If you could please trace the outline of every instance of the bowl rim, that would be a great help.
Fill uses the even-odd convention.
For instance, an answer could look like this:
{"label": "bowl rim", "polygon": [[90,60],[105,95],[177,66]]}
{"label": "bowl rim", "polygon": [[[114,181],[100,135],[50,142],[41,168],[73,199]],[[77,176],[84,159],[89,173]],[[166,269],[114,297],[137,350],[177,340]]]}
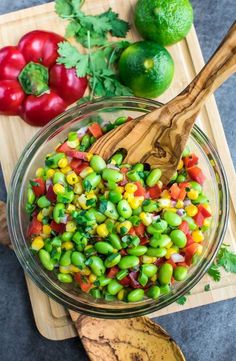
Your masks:
{"label": "bowl rim", "polygon": [[[106,108],[109,104],[129,102],[135,102],[157,107],[164,104],[157,101],[139,97],[127,96],[100,98],[94,101],[85,103],[81,105],[75,105],[55,118],[37,132],[31,140],[27,144],[17,162],[12,175],[8,194],[7,205],[7,215],[8,227],[14,250],[20,263],[32,280],[42,291],[65,307],[84,314],[95,317],[108,318],[126,318],[144,315],[161,309],[173,303],[182,295],[186,294],[197,284],[207,271],[211,265],[223,241],[227,227],[229,215],[229,197],[228,184],[225,171],[221,160],[216,149],[202,130],[195,124],[192,131],[195,132],[202,138],[209,148],[217,164],[220,175],[220,183],[222,187],[223,201],[221,220],[219,232],[218,242],[211,257],[203,262],[201,267],[186,285],[175,292],[169,294],[163,305],[158,302],[145,300],[141,307],[140,302],[132,303],[132,307],[123,308],[115,307],[115,303],[108,302],[114,305],[113,309],[105,308],[101,306],[93,306],[83,301],[77,300],[77,305],[72,304],[74,300],[60,290],[55,283],[50,282],[50,278],[44,278],[44,283],[39,275],[32,271],[19,246],[17,239],[16,229],[11,226],[12,216],[16,216],[15,201],[14,203],[15,195],[13,191],[18,183],[20,175],[19,171],[21,168],[23,160],[27,158],[29,154],[35,150],[38,141],[45,135],[56,129],[56,125],[60,123],[60,127],[67,123],[68,120],[63,122],[63,119],[77,111],[77,117],[92,111],[101,110],[100,106],[102,105]],[[46,279],[47,285],[44,284]],[[17,217],[19,212],[17,209]]]}

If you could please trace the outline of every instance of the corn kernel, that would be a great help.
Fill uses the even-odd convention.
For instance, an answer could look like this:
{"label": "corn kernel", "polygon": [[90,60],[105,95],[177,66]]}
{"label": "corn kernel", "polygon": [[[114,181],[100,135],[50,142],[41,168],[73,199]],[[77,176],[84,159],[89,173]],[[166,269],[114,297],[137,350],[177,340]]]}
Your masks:
{"label": "corn kernel", "polygon": [[89,281],[90,283],[94,283],[96,281],[97,277],[95,274],[91,273],[89,276]]}
{"label": "corn kernel", "polygon": [[65,241],[67,242],[63,242],[61,247],[63,248],[61,249],[70,250],[74,248],[74,246],[73,242],[69,241]]}
{"label": "corn kernel", "polygon": [[135,197],[129,201],[129,204],[132,209],[136,209],[139,208],[139,207],[141,204],[139,199],[137,198],[139,197]]}
{"label": "corn kernel", "polygon": [[67,274],[71,273],[70,268],[69,270],[69,266],[60,266],[59,269],[60,273]]}
{"label": "corn kernel", "polygon": [[125,191],[123,195],[124,199],[125,199],[129,202],[134,198],[134,194],[132,193],[130,193],[126,191],[126,193]]}
{"label": "corn kernel", "polygon": [[42,168],[38,168],[36,171],[36,177],[43,177],[44,175],[44,169]]}
{"label": "corn kernel", "polygon": [[93,154],[93,153],[88,152],[87,155],[87,159],[90,163],[91,158],[92,160]]}
{"label": "corn kernel", "polygon": [[42,213],[42,211],[40,211],[37,216],[37,220],[40,222],[42,222],[42,221],[44,217]]}
{"label": "corn kernel", "polygon": [[197,255],[201,255],[203,250],[203,246],[199,244],[198,247],[197,251],[196,252]]}
{"label": "corn kernel", "polygon": [[157,274],[155,274],[155,275],[151,277],[151,281],[154,282],[156,282],[157,278]]}
{"label": "corn kernel", "polygon": [[117,298],[120,302],[121,301],[124,299],[125,292],[124,289],[122,289],[118,292],[117,297]]}
{"label": "corn kernel", "polygon": [[87,267],[84,268],[84,269],[80,271],[81,275],[83,275],[87,276],[91,274],[91,270]]}
{"label": "corn kernel", "polygon": [[99,236],[103,238],[107,237],[109,233],[109,232],[105,223],[98,225],[96,231]]}
{"label": "corn kernel", "polygon": [[150,264],[154,263],[157,259],[156,257],[152,257],[144,255],[143,257],[142,255],[142,262],[145,264]]}
{"label": "corn kernel", "polygon": [[132,183],[127,183],[125,186],[125,190],[129,193],[134,193],[138,188],[136,184]]}
{"label": "corn kernel", "polygon": [[161,194],[161,198],[167,199],[171,199],[171,196],[167,190],[164,190]]}
{"label": "corn kernel", "polygon": [[76,231],[77,227],[76,228],[76,223],[73,221],[69,221],[66,225],[66,230],[67,232],[71,232],[72,233]]}
{"label": "corn kernel", "polygon": [[43,225],[43,234],[48,235],[50,235],[51,231],[51,227],[48,225]]}
{"label": "corn kernel", "polygon": [[33,250],[38,251],[42,248],[44,247],[44,242],[42,237],[40,236],[36,236],[38,237],[35,237],[31,245],[31,247]]}
{"label": "corn kernel", "polygon": [[47,179],[49,179],[53,177],[55,173],[55,170],[53,169],[49,169],[46,174]]}
{"label": "corn kernel", "polygon": [[88,205],[87,207],[86,203],[87,199],[85,194],[81,194],[78,198],[77,200],[81,208],[85,210],[90,208],[89,207]]}
{"label": "corn kernel", "polygon": [[190,200],[195,200],[197,199],[199,194],[197,190],[193,189],[191,189],[188,193],[187,191],[187,195]]}
{"label": "corn kernel", "polygon": [[205,218],[203,224],[203,226],[208,227],[210,226],[211,222],[211,218]]}
{"label": "corn kernel", "polygon": [[72,264],[68,266],[69,271],[73,273],[77,273],[80,272],[80,269],[74,265]]}
{"label": "corn kernel", "polygon": [[139,216],[139,217],[144,225],[147,226],[148,226],[152,223],[153,219],[152,221],[152,215],[149,213],[141,212]]}
{"label": "corn kernel", "polygon": [[180,209],[184,207],[184,202],[182,200],[178,200],[175,206],[177,209]]}
{"label": "corn kernel", "polygon": [[162,198],[158,199],[158,204],[160,208],[170,208],[171,204],[171,200],[167,198]]}
{"label": "corn kernel", "polygon": [[58,162],[58,166],[59,168],[63,168],[67,167],[68,163],[68,159],[65,157],[63,158],[61,158]]}
{"label": "corn kernel", "polygon": [[74,186],[74,192],[75,194],[79,194],[79,195],[83,193],[83,189],[82,184],[79,180]]}
{"label": "corn kernel", "polygon": [[210,205],[207,203],[203,205],[206,210],[210,213],[212,214],[212,211]]}
{"label": "corn kernel", "polygon": [[79,146],[80,143],[78,137],[77,139],[70,141],[68,139],[67,144],[69,147],[74,149],[75,148],[78,146]]}
{"label": "corn kernel", "polygon": [[118,232],[120,233],[122,228],[126,228],[127,232],[126,230],[126,234],[128,233],[132,226],[132,223],[129,221],[126,221],[119,223],[116,228],[117,228],[117,232]]}
{"label": "corn kernel", "polygon": [[60,194],[65,192],[65,188],[62,184],[58,183],[57,183],[53,186],[53,190],[55,194]]}
{"label": "corn kernel", "polygon": [[171,248],[173,246],[173,242],[170,241],[165,247],[167,249]]}
{"label": "corn kernel", "polygon": [[105,188],[105,187],[102,181],[101,181],[98,186],[97,189],[97,191],[101,190],[102,192]]}
{"label": "corn kernel", "polygon": [[46,217],[51,215],[53,211],[53,207],[51,205],[50,207],[44,208],[41,210],[43,217]]}
{"label": "corn kernel", "polygon": [[178,167],[177,165],[177,170],[181,170],[182,169],[184,164],[182,158],[179,162]]}
{"label": "corn kernel", "polygon": [[158,183],[156,183],[159,188],[162,189],[163,185],[163,183],[160,179],[159,181],[156,182]]}
{"label": "corn kernel", "polygon": [[186,212],[188,216],[193,217],[198,213],[198,208],[194,205],[188,205],[190,206],[186,206],[185,209]]}
{"label": "corn kernel", "polygon": [[91,167],[87,167],[83,169],[80,173],[80,177],[83,178],[84,178],[90,174],[93,173],[93,169]]}
{"label": "corn kernel", "polygon": [[71,170],[72,172],[72,168],[69,166],[66,167],[59,170],[64,174],[66,174],[70,172]]}
{"label": "corn kernel", "polygon": [[78,181],[79,180],[78,177],[75,172],[73,172],[69,173],[66,177],[66,181],[67,179],[68,184],[73,185],[75,185]]}
{"label": "corn kernel", "polygon": [[171,212],[176,213],[177,211],[177,209],[173,207],[172,207],[165,209]]}
{"label": "corn kernel", "polygon": [[170,259],[172,255],[177,253],[176,250],[176,248],[172,247],[174,248],[169,248],[167,251],[166,255],[165,256],[166,259]]}
{"label": "corn kernel", "polygon": [[70,214],[76,210],[76,209],[75,205],[71,204],[68,204],[67,208],[66,206],[66,212]]}
{"label": "corn kernel", "polygon": [[116,187],[116,190],[121,193],[125,192],[124,191],[124,187],[120,186]]}
{"label": "corn kernel", "polygon": [[195,242],[199,243],[203,241],[204,240],[204,236],[202,232],[200,230],[196,230],[194,231],[193,231],[191,235],[194,241]]}

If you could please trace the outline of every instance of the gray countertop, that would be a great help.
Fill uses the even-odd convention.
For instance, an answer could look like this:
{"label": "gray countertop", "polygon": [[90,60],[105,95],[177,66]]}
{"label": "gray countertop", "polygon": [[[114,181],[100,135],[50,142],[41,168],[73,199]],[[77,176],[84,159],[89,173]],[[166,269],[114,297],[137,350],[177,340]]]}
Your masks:
{"label": "gray countertop", "polygon": [[[54,361],[77,360],[84,361],[88,359],[78,338],[56,342],[45,339],[38,333],[34,321],[23,272],[13,252],[0,245],[0,322],[1,326],[0,337],[0,361]],[[172,336],[180,345],[186,356],[187,361],[235,361],[236,347],[236,299],[225,301],[161,317],[156,319]],[[209,58],[232,23],[235,19],[236,7],[236,0],[192,0],[195,13],[195,24],[205,60]],[[216,98],[233,160],[236,166],[236,128],[234,124],[234,114],[236,114],[235,88],[236,84],[234,76],[216,92]],[[0,14],[48,2],[47,0],[24,0],[18,1],[0,0]],[[0,170],[0,199],[6,200],[6,194],[1,172]]]}

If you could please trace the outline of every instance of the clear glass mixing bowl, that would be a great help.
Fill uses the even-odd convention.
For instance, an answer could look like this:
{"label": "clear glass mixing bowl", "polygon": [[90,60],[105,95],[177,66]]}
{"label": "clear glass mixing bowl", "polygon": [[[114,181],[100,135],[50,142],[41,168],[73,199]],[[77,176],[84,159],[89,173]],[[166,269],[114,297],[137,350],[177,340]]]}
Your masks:
{"label": "clear glass mixing bowl", "polygon": [[50,297],[66,307],[79,312],[96,317],[109,318],[124,318],[138,316],[154,312],[176,301],[181,295],[185,295],[204,275],[214,258],[223,240],[227,225],[229,205],[229,201],[226,177],[222,164],[216,151],[206,136],[196,125],[193,130],[189,142],[190,149],[198,155],[201,167],[207,178],[204,187],[204,191],[208,195],[213,213],[213,220],[204,242],[204,250],[198,263],[190,269],[187,279],[174,285],[170,294],[163,295],[156,301],[149,298],[137,303],[113,302],[107,302],[103,300],[97,300],[82,292],[74,284],[60,284],[54,274],[43,269],[37,258],[30,250],[26,235],[26,231],[29,220],[25,208],[27,183],[34,175],[36,169],[43,165],[45,156],[60,142],[65,139],[69,131],[73,131],[85,126],[91,122],[99,119],[103,122],[114,121],[117,117],[124,116],[138,117],[159,107],[160,103],[142,98],[126,97],[116,97],[98,100],[81,106],[76,106],[60,115],[37,133],[26,147],[17,164],[13,174],[9,193],[8,206],[8,220],[10,236],[17,256],[23,268],[37,285],[42,290]]}

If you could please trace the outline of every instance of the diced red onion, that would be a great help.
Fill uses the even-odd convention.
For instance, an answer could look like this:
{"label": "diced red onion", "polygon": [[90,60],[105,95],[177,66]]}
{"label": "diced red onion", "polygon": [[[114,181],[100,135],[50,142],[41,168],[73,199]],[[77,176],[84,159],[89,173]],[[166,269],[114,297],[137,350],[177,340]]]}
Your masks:
{"label": "diced red onion", "polygon": [[107,168],[116,170],[120,171],[120,169],[113,164],[109,163],[108,165],[107,163]]}
{"label": "diced red onion", "polygon": [[184,206],[187,206],[191,204],[191,200],[187,199],[185,200],[184,201]]}
{"label": "diced red onion", "polygon": [[175,207],[177,202],[173,200],[171,200],[171,206],[174,207]]}
{"label": "diced red onion", "polygon": [[64,224],[66,224],[68,220],[68,215],[63,216],[65,217],[60,218],[60,222]]}
{"label": "diced red onion", "polygon": [[152,217],[153,221],[155,221],[159,219],[160,219],[160,215],[153,215]]}
{"label": "diced red onion", "polygon": [[46,189],[48,192],[49,187],[53,184],[51,179],[47,179],[46,182]]}
{"label": "diced red onion", "polygon": [[180,216],[182,217],[185,213],[184,209],[178,209],[176,213]]}
{"label": "diced red onion", "polygon": [[86,133],[88,129],[88,127],[84,127],[80,128],[77,132],[78,136],[78,138],[82,138]]}
{"label": "diced red onion", "polygon": [[181,256],[183,255],[177,254],[173,254],[171,257],[171,258],[174,263],[183,262],[185,261],[185,257]]}

